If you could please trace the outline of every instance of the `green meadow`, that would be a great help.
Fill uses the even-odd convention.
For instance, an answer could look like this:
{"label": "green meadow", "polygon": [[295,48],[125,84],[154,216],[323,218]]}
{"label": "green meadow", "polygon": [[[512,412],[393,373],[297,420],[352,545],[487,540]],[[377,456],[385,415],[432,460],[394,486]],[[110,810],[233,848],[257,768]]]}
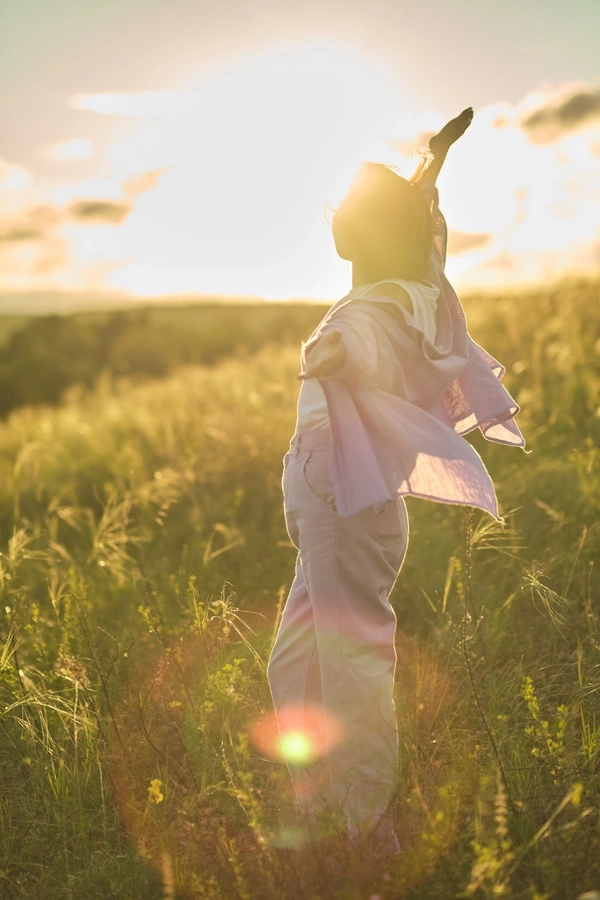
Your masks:
{"label": "green meadow", "polygon": [[[472,336],[508,367],[504,382],[522,407],[519,420],[529,452],[473,440],[496,484],[504,525],[474,510],[409,500],[410,547],[391,599],[398,617],[396,702],[401,746],[396,822],[403,852],[389,864],[375,868],[352,856],[336,834],[314,846],[303,844],[284,763],[258,747],[252,738],[270,708],[265,666],[294,567],[295,553],[285,531],[280,490],[281,462],[294,428],[300,341],[319,319],[324,307],[238,305],[225,316],[202,308],[129,314],[28,321],[10,332],[0,354],[0,380],[10,394],[0,427],[0,898],[138,898],[416,900],[471,898],[574,900],[600,886],[600,281],[573,281],[526,293],[465,300]],[[344,861],[333,873],[330,858]]]}

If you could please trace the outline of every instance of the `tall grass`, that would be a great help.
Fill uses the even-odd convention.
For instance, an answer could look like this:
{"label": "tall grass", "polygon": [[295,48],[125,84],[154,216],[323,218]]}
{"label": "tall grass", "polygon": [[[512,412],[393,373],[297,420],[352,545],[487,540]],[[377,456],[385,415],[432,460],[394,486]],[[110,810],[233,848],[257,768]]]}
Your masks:
{"label": "tall grass", "polygon": [[[281,460],[295,423],[297,351],[268,345],[253,356],[231,358],[212,369],[185,367],[160,382],[140,383],[105,376],[92,391],[72,387],[60,407],[17,410],[0,430],[0,584],[3,592],[0,661],[0,763],[2,770],[0,833],[0,897],[398,898],[499,897],[561,899],[600,889],[598,757],[600,752],[598,559],[600,502],[598,284],[583,282],[543,295],[473,300],[468,306],[473,336],[508,365],[507,385],[524,407],[520,419],[531,454],[476,442],[494,478],[507,524],[500,526],[477,512],[418,501],[410,502],[411,545],[392,597],[399,621],[397,704],[401,743],[397,828],[404,852],[378,871],[349,856],[342,837],[307,846],[292,802],[285,766],[257,749],[248,735],[270,708],[264,668],[293,567],[294,553],[284,529],[280,493]],[[342,872],[332,876],[330,857],[343,861]]]}

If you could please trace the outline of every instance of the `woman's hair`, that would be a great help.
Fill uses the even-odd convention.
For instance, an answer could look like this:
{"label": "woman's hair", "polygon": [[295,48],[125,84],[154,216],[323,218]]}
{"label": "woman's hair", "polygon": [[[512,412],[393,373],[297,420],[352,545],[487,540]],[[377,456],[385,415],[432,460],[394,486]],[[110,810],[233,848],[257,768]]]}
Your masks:
{"label": "woman's hair", "polygon": [[373,274],[373,280],[389,278],[417,281],[423,279],[428,269],[432,242],[432,223],[429,205],[421,189],[384,164],[366,163],[361,168],[348,193],[334,214],[332,222],[332,230],[338,254],[343,258],[359,264],[367,271]]}

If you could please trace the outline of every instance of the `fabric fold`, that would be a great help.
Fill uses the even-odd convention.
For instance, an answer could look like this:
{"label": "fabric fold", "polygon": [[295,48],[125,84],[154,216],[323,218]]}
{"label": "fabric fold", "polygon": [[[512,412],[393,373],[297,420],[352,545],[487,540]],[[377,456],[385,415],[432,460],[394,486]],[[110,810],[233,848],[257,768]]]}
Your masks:
{"label": "fabric fold", "polygon": [[435,501],[479,507],[498,519],[498,506],[492,482],[480,456],[470,444],[426,411],[401,398],[375,390],[351,390],[343,382],[331,379],[323,382],[331,419],[332,441],[331,474],[339,516],[352,516],[368,506],[379,504],[397,496],[411,495]]}

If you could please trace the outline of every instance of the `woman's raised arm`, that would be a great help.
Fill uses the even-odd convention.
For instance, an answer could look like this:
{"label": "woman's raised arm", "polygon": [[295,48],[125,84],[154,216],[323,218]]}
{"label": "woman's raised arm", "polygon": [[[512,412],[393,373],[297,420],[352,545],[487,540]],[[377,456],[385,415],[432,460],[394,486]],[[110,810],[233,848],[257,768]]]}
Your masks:
{"label": "woman's raised arm", "polygon": [[430,153],[424,160],[410,180],[415,184],[425,181],[435,185],[436,181],[449,149],[462,135],[470,125],[473,117],[473,109],[469,107],[461,112],[458,116],[451,120],[435,135],[429,140],[429,149]]}

